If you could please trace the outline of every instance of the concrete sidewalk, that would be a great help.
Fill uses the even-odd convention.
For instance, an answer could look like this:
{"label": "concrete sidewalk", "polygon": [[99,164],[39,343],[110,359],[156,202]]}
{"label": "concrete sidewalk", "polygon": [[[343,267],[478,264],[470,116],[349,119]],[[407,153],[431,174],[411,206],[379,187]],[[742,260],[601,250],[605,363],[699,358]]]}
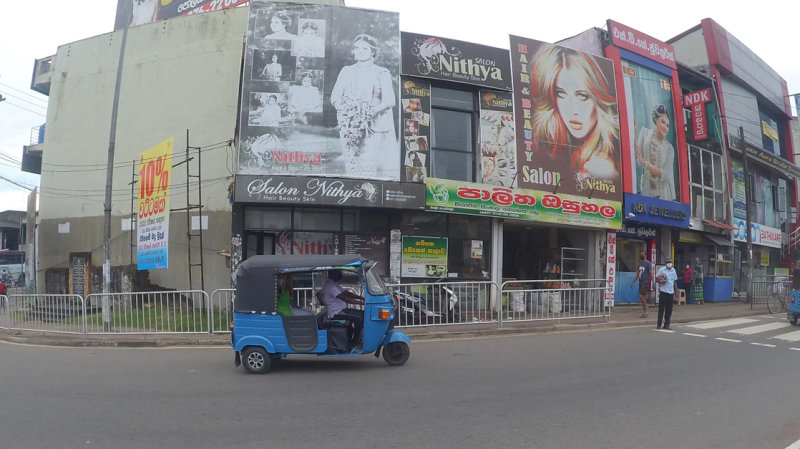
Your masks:
{"label": "concrete sidewalk", "polygon": [[[587,318],[533,321],[504,321],[500,327],[497,323],[487,323],[401,328],[414,341],[422,341],[440,339],[458,339],[479,337],[569,331],[636,326],[647,326],[655,328],[658,310],[656,306],[649,305],[647,318],[639,318],[642,312],[641,305],[619,305],[612,309],[610,318]],[[209,335],[204,334],[186,335],[95,335],[84,340],[81,335],[69,334],[44,334],[40,332],[23,332],[0,330],[0,341],[4,341],[22,344],[68,346],[158,347],[175,346],[221,346],[230,344],[229,334]],[[756,315],[769,314],[765,303],[752,305],[739,302],[708,303],[702,304],[687,304],[673,307],[672,323],[684,323]]]}

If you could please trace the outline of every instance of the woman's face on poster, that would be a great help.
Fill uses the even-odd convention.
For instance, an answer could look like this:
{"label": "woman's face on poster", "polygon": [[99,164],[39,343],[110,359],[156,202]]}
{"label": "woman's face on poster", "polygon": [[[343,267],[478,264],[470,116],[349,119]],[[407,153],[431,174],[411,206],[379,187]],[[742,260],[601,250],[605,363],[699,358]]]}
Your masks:
{"label": "woman's face on poster", "polygon": [[655,126],[656,124],[656,129],[658,133],[662,138],[668,134],[669,130],[669,123],[670,123],[668,115],[661,115],[656,119]]}
{"label": "woman's face on poster", "polygon": [[362,41],[358,41],[353,44],[353,53],[355,61],[366,61],[371,60],[373,56],[372,49],[366,42]]}
{"label": "woman's face on poster", "polygon": [[576,70],[568,67],[561,71],[556,80],[557,107],[561,117],[573,138],[581,139],[587,136],[597,123],[595,108],[595,103],[590,95],[589,91]]}
{"label": "woman's face on poster", "polygon": [[271,20],[270,25],[272,32],[280,32],[285,30],[285,26],[282,20],[276,16],[274,16]]}

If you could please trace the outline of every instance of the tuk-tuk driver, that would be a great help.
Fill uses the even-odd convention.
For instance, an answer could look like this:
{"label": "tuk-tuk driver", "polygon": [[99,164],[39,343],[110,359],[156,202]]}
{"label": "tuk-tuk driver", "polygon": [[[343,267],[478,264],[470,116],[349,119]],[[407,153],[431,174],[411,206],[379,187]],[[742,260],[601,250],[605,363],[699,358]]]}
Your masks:
{"label": "tuk-tuk driver", "polygon": [[[363,327],[363,310],[351,309],[347,308],[347,304],[360,305],[365,305],[365,298],[361,296],[343,289],[339,284],[343,276],[341,270],[330,270],[328,273],[328,278],[321,288],[322,297],[327,309],[327,315],[329,319],[347,320],[353,323],[354,329],[353,340],[360,339],[361,331]],[[352,343],[357,344],[357,340]]]}

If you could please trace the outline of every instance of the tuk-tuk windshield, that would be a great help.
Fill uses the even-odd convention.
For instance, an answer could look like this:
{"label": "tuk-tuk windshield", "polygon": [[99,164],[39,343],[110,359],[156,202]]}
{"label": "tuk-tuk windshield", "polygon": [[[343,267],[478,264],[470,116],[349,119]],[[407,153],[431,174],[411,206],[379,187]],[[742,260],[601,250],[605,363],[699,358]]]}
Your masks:
{"label": "tuk-tuk windshield", "polygon": [[375,296],[385,296],[389,295],[389,291],[380,277],[374,269],[377,263],[375,262],[371,262],[365,267],[366,271],[366,279],[367,289],[370,295]]}

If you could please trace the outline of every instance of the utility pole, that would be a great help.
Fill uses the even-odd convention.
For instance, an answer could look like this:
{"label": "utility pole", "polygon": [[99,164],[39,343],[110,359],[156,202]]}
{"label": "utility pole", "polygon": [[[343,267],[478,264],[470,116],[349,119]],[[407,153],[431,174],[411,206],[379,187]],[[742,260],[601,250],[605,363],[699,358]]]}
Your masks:
{"label": "utility pole", "polygon": [[752,202],[750,175],[748,165],[748,157],[745,144],[743,127],[739,126],[739,139],[742,150],[743,158],[743,166],[745,182],[746,218],[746,242],[748,255],[747,256],[746,282],[747,292],[747,302],[753,305],[753,287],[752,283],[753,277],[753,258],[752,241],[751,218],[751,200]]}
{"label": "utility pole", "polygon": [[111,292],[111,222],[114,158],[116,139],[117,120],[121,82],[128,27],[123,27],[122,38],[118,63],[112,109],[109,143],[107,157],[106,187],[104,205],[104,251],[103,274],[103,293],[102,306],[103,328],[106,332],[111,330],[109,293]]}

